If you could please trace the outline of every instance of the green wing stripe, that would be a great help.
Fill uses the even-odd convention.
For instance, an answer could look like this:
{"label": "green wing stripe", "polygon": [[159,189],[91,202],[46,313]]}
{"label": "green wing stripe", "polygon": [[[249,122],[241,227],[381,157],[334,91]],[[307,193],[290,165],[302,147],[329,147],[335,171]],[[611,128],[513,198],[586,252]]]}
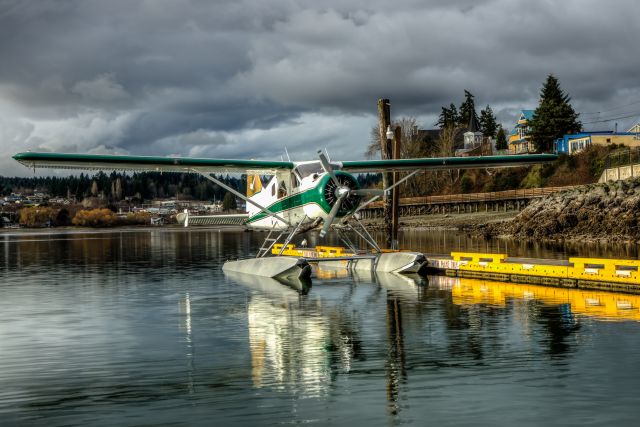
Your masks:
{"label": "green wing stripe", "polygon": [[346,161],[342,162],[342,170],[350,172],[374,172],[425,169],[437,170],[438,169],[466,169],[492,167],[523,166],[556,161],[559,156],[551,154],[532,154],[527,155],[484,156],[478,157],[453,157],[383,160],[359,161]]}
{"label": "green wing stripe", "polygon": [[192,168],[216,171],[233,171],[240,172],[248,170],[290,170],[294,168],[294,162],[223,159],[141,156],[105,155],[78,154],[22,152],[12,156],[15,160],[29,167],[67,168],[74,169],[115,169],[184,172]]}

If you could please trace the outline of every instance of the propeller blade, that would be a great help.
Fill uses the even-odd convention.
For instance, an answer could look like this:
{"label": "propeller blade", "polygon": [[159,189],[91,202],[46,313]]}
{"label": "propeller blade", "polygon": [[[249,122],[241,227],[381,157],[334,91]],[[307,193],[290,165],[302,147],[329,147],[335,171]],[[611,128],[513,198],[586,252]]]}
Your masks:
{"label": "propeller blade", "polygon": [[337,214],[344,199],[349,193],[345,192],[340,195],[330,212],[324,223],[323,227],[319,234],[319,237],[322,238],[326,235]]}
{"label": "propeller blade", "polygon": [[341,185],[336,176],[329,162],[324,153],[320,150],[318,150],[318,153],[321,164],[323,168],[330,176],[336,186],[336,188],[340,187]]}

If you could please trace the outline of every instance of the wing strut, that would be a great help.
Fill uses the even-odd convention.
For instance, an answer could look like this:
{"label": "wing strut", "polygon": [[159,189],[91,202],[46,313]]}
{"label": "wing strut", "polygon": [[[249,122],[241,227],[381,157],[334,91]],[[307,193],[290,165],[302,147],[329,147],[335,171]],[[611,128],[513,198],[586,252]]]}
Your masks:
{"label": "wing strut", "polygon": [[207,172],[203,172],[197,169],[192,169],[193,172],[197,173],[240,198],[246,202],[251,204],[255,206],[267,215],[275,218],[282,222],[291,228],[291,224],[280,216],[272,212],[265,207],[257,203],[241,193],[223,183],[223,182],[212,176]]}

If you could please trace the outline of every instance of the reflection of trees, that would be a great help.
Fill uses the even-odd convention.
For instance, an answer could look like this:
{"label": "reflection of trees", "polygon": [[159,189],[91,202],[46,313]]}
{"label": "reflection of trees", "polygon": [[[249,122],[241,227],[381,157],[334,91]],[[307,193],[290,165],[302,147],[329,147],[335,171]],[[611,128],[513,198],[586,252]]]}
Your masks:
{"label": "reflection of trees", "polygon": [[3,262],[7,268],[37,268],[64,263],[70,267],[92,272],[108,270],[118,267],[150,268],[158,272],[163,268],[182,267],[191,269],[204,268],[211,268],[212,261],[225,261],[220,257],[238,257],[247,255],[255,240],[250,233],[238,232],[228,232],[221,233],[216,230],[174,230],[168,231],[160,229],[146,230],[124,230],[90,231],[83,233],[41,233],[5,238],[5,244],[0,247]]}

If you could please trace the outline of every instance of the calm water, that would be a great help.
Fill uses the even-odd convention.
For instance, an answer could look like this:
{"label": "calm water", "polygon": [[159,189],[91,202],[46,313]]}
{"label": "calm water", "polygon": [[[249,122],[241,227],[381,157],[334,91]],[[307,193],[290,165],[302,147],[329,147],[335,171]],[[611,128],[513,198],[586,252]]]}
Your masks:
{"label": "calm water", "polygon": [[[172,425],[277,425],[286,424],[343,425],[636,425],[639,412],[640,297],[434,277],[426,283],[418,279],[389,276],[349,277],[340,271],[317,271],[312,287],[303,293],[271,280],[223,275],[220,269],[223,259],[256,251],[263,235],[229,231],[157,230],[132,232],[0,235],[0,426]],[[404,237],[426,252],[443,252],[467,248],[499,250],[520,256],[606,255],[638,258],[637,247],[562,247],[474,241],[456,234],[416,233]]]}

